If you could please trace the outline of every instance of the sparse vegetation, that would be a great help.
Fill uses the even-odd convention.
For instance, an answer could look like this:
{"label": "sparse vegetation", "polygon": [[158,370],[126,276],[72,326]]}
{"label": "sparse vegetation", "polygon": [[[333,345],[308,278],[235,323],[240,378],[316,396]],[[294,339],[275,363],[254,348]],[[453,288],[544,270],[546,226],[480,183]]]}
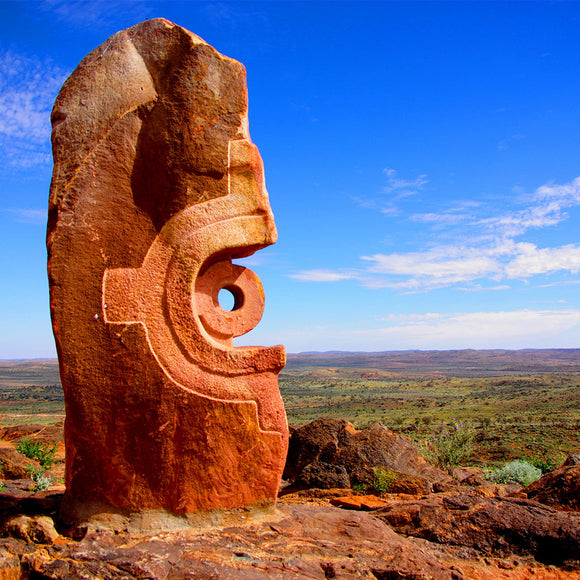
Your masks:
{"label": "sparse vegetation", "polygon": [[565,457],[562,453],[558,453],[552,456],[545,456],[547,455],[536,457],[528,458],[524,459],[535,467],[541,470],[542,475],[550,472],[556,469],[563,463]]}
{"label": "sparse vegetation", "polygon": [[382,467],[373,467],[374,478],[373,486],[372,486],[374,490],[379,492],[384,493],[388,492],[392,485],[397,479],[397,473],[391,469],[386,468]]}
{"label": "sparse vegetation", "polygon": [[46,491],[52,483],[52,477],[48,474],[45,471],[42,467],[36,468],[29,466],[27,470],[34,484],[33,492]]}
{"label": "sparse vegetation", "polygon": [[453,421],[451,426],[443,426],[440,431],[433,439],[425,442],[422,446],[422,451],[426,459],[435,465],[445,470],[451,475],[453,471],[453,469],[465,463],[470,457],[474,448],[475,431],[471,424],[464,423],[457,421]]}
{"label": "sparse vegetation", "polygon": [[50,443],[42,441],[37,441],[30,438],[24,438],[17,443],[15,447],[17,451],[23,454],[28,458],[38,462],[42,469],[50,469],[54,463],[57,446],[55,442],[52,446]]}
{"label": "sparse vegetation", "polygon": [[500,484],[513,483],[517,483],[523,486],[527,486],[541,477],[542,473],[541,469],[533,466],[532,464],[522,460],[515,460],[492,472],[489,477],[490,480]]}
{"label": "sparse vegetation", "polygon": [[[411,352],[362,354],[350,353],[327,355],[289,355],[289,363],[280,376],[280,386],[290,424],[299,426],[324,416],[350,420],[357,429],[378,422],[418,443],[436,438],[442,425],[451,425],[454,420],[475,424],[475,450],[470,459],[470,465],[498,467],[509,461],[522,458],[545,471],[553,469],[570,453],[578,453],[580,449],[580,350],[534,351],[533,361],[524,353],[504,351]],[[0,425],[14,425],[20,423],[55,424],[64,417],[64,398],[58,379],[57,361],[0,362]]]}

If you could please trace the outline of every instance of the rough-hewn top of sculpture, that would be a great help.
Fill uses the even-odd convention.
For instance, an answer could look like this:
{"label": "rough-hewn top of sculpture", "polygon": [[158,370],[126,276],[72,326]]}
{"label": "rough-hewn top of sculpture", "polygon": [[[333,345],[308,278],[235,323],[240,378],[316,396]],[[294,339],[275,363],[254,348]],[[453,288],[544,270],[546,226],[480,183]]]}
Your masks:
{"label": "rough-hewn top of sculpture", "polygon": [[[241,64],[222,55],[198,37],[165,19],[153,19],[118,33],[86,57],[63,86],[52,111],[54,170],[50,193],[48,238],[51,310],[67,407],[67,489],[74,501],[96,501],[124,508],[158,507],[177,512],[244,505],[275,498],[287,444],[287,424],[276,375],[286,362],[283,347],[233,347],[232,339],[252,329],[261,319],[264,302],[262,286],[254,273],[232,262],[276,241],[276,231],[265,187],[262,160],[248,133],[245,70]],[[236,301],[231,313],[219,307],[218,292],[224,288],[232,292]],[[164,463],[165,477],[155,472],[154,462]]]}

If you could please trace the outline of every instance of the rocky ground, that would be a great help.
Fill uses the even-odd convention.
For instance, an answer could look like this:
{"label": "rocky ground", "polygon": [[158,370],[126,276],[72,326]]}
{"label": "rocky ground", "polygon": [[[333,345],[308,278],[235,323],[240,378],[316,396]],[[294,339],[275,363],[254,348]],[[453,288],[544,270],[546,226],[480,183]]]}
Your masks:
{"label": "rocky ground", "polygon": [[[56,463],[57,484],[46,491],[32,492],[26,465],[32,463],[13,449],[16,442],[24,436],[59,442],[59,460],[63,458],[61,429],[34,426],[0,430],[0,459],[3,463],[4,490],[0,492],[0,580],[21,578],[154,579],[363,578],[385,580],[470,579],[580,579],[580,458],[571,456],[565,465],[527,487],[490,484],[474,471],[457,471],[454,479],[421,459],[406,439],[379,425],[357,432],[346,421],[320,420],[293,431],[284,487],[276,509],[257,513],[241,510],[202,526],[160,531],[153,525],[136,527],[130,518],[106,515],[82,526],[67,527],[60,518],[62,463]],[[362,491],[377,465],[397,474],[387,493]]]}

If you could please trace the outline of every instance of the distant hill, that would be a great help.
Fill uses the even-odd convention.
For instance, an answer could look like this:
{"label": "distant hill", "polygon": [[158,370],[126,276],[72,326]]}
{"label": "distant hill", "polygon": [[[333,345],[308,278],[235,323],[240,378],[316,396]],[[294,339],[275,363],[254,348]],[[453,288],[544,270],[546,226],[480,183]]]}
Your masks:
{"label": "distant hill", "polygon": [[[525,349],[521,350],[464,350],[428,351],[346,352],[311,352],[288,354],[287,371],[303,368],[349,368],[372,369],[390,372],[400,375],[436,375],[462,377],[477,376],[497,376],[515,374],[566,372],[580,372],[580,349]],[[0,360],[0,388],[36,385],[47,385],[60,384],[57,359],[35,359],[33,360]]]}
{"label": "distant hill", "polygon": [[425,351],[350,352],[313,352],[292,354],[288,354],[288,368],[311,367],[326,367],[375,369],[401,374],[439,374],[447,376],[479,376],[559,372],[580,372],[580,349],[535,349],[513,350],[469,350]]}

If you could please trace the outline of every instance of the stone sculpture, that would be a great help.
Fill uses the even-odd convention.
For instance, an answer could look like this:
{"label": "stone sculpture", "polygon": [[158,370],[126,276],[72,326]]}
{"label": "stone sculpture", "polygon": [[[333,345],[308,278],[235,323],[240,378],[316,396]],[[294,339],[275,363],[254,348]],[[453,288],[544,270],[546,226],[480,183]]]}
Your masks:
{"label": "stone sculpture", "polygon": [[[211,509],[270,504],[275,501],[288,445],[288,426],[276,379],[286,360],[283,346],[233,348],[232,339],[252,329],[261,318],[264,302],[263,288],[254,273],[231,262],[275,242],[277,235],[265,187],[262,160],[248,133],[245,69],[241,64],[222,55],[194,34],[164,19],[154,19],[119,32],[85,58],[63,86],[52,112],[54,169],[50,194],[47,245],[52,319],[66,404],[66,497],[70,505],[106,506],[129,511],[156,509],[182,514]],[[236,299],[231,313],[219,307],[218,292],[225,287]]]}

